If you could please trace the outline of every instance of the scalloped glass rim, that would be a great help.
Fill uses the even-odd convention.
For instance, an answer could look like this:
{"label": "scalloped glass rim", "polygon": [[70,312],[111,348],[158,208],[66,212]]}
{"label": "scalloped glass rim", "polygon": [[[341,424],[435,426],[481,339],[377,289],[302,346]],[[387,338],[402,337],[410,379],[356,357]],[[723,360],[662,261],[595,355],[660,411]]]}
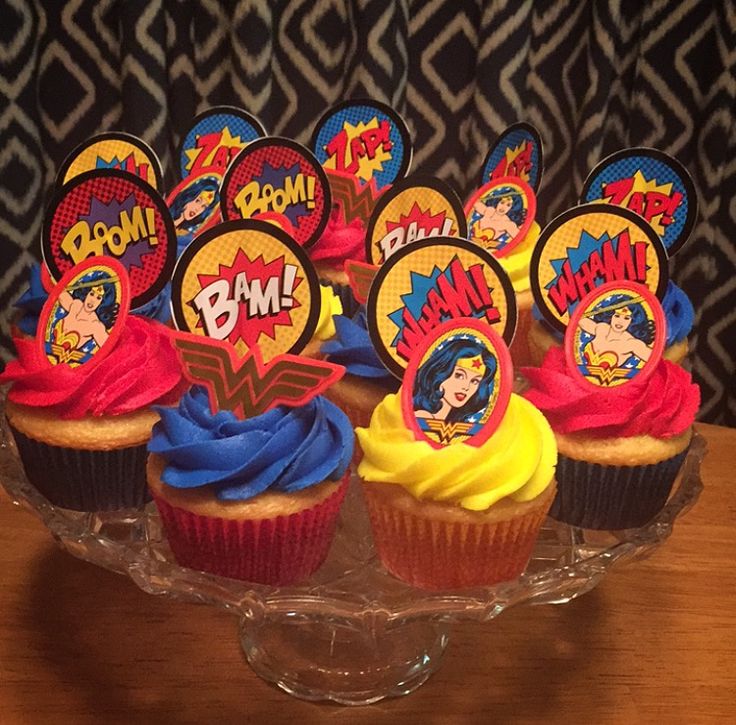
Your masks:
{"label": "scalloped glass rim", "polygon": [[56,508],[31,487],[22,472],[13,441],[2,414],[2,437],[0,441],[0,482],[14,502],[33,510],[65,550],[77,557],[128,576],[144,591],[212,604],[249,618],[294,613],[347,620],[365,625],[428,617],[444,621],[490,620],[512,605],[522,604],[564,603],[592,589],[614,565],[645,557],[670,536],[675,520],[694,505],[703,487],[699,468],[706,450],[705,439],[696,432],[670,499],[658,516],[642,528],[610,532],[584,530],[547,519],[526,571],[520,578],[489,587],[439,592],[430,592],[411,587],[389,575],[381,566],[373,550],[369,524],[355,475],[341,513],[335,540],[325,563],[310,579],[300,585],[280,588],[231,580],[181,567],[174,561],[163,534],[154,504],[142,510],[100,514],[75,512]]}

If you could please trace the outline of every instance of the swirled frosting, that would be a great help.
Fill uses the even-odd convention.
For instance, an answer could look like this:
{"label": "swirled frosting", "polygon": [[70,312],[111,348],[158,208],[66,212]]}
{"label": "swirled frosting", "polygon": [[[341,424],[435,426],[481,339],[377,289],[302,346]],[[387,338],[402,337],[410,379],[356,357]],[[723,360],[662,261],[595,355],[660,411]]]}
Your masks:
{"label": "swirled frosting", "polygon": [[342,302],[329,285],[320,284],[320,311],[317,326],[313,338],[320,340],[327,340],[333,337],[336,331],[333,317],[341,314],[343,310]]}
{"label": "swirled frosting", "polygon": [[566,434],[584,432],[586,436],[597,438],[612,438],[648,435],[657,438],[670,438],[681,434],[692,425],[700,403],[700,391],[684,368],[662,359],[649,377],[643,380],[636,378],[627,384],[611,389],[589,387],[568,373],[563,348],[552,347],[547,353],[540,368],[523,368],[522,372],[532,386],[523,396],[542,411],[555,432]]}
{"label": "swirled frosting", "polygon": [[557,458],[556,442],[549,425],[540,412],[524,399],[512,393],[507,411],[498,429],[479,447],[460,442],[437,450],[425,441],[418,441],[404,423],[399,394],[389,394],[376,408],[368,428],[357,428],[356,432],[364,455],[357,471],[364,480],[400,485],[418,499],[452,502],[470,510],[485,510],[506,496],[516,501],[528,501],[540,494],[552,481]]}
{"label": "swirled frosting", "polygon": [[532,253],[540,234],[540,225],[534,220],[523,241],[506,256],[497,259],[510,278],[514,291],[519,293],[530,289],[529,269]]}
{"label": "swirled frosting", "polygon": [[354,436],[349,420],[341,410],[324,398],[316,397],[304,406],[291,408],[279,406],[252,418],[240,420],[229,410],[211,414],[207,395],[203,388],[196,387],[183,396],[177,408],[156,408],[161,420],[154,427],[148,450],[162,456],[167,463],[162,476],[163,483],[178,488],[214,487],[218,500],[247,500],[266,490],[288,493],[297,491],[327,480],[337,480],[343,475],[352,456]]}
{"label": "swirled frosting", "polygon": [[368,333],[365,307],[360,307],[352,319],[342,315],[334,317],[335,329],[335,338],[321,345],[321,352],[326,355],[328,361],[345,366],[347,373],[358,377],[389,381],[393,377],[380,360],[372,344]]}
{"label": "swirled frosting", "polygon": [[331,214],[324,232],[314,245],[309,248],[309,255],[313,262],[328,265],[342,271],[344,262],[349,259],[366,262],[365,241],[365,228],[363,222],[358,217],[346,225],[340,210],[336,207]]}
{"label": "swirled frosting", "polygon": [[[662,307],[665,315],[667,332],[666,341],[666,346],[670,346],[685,339],[692,329],[694,318],[694,311],[693,306],[689,298],[681,288],[669,279],[662,303]],[[553,329],[546,323],[535,303],[531,312],[535,319],[543,323],[548,331],[561,343],[564,336],[558,331]]]}
{"label": "swirled frosting", "polygon": [[34,340],[16,338],[17,359],[9,362],[0,379],[0,383],[13,383],[7,397],[15,403],[51,410],[62,419],[77,419],[85,416],[120,415],[136,411],[156,403],[174,403],[184,386],[181,367],[167,327],[148,319],[131,315],[125,322],[121,336],[109,354],[98,362],[93,362],[73,368],[64,364],[51,366]]}

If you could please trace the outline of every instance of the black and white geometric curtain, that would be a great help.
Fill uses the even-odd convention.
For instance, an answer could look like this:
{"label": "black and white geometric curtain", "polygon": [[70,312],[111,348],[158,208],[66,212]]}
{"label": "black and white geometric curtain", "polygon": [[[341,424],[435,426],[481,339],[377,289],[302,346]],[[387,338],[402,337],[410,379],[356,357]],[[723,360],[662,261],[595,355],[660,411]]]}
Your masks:
{"label": "black and white geometric curtain", "polygon": [[695,375],[704,396],[700,419],[736,426],[736,115],[736,5],[728,0],[490,0],[239,0],[76,0],[68,2],[0,0],[0,318],[4,317],[0,345],[8,355],[7,318],[10,306],[26,283],[26,268],[36,256],[43,205],[57,165],[76,144],[103,130],[123,130],[139,135],[154,147],[173,181],[171,157],[184,129],[195,114],[217,103],[240,106],[260,117],[269,132],[307,142],[314,123],[327,106],[348,97],[369,96],[392,104],[408,121],[415,147],[413,167],[451,182],[463,196],[470,190],[489,144],[507,125],[525,119],[541,130],[547,165],[539,197],[538,220],[543,223],[574,203],[588,170],[601,158],[624,146],[650,145],[676,156],[691,172],[699,193],[700,215],[690,243],[672,260],[672,277],[693,299],[697,316],[691,340]]}

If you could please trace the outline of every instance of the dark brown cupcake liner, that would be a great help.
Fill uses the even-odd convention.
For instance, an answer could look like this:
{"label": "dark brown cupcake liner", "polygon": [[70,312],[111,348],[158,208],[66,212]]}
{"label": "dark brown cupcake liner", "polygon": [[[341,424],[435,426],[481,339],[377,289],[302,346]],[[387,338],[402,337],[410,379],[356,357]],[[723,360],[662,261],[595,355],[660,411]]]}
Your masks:
{"label": "dark brown cupcake liner", "polygon": [[95,512],[140,508],[150,501],[146,480],[146,468],[147,450],[146,444],[119,449],[94,451],[53,446],[26,436],[10,425],[28,481],[52,504],[65,509]]}
{"label": "dark brown cupcake liner", "polygon": [[660,512],[666,503],[685,457],[688,449],[681,453],[657,464],[634,466],[609,466],[576,460],[560,454],[556,470],[557,494],[550,510],[550,516],[562,522],[583,528],[603,530],[613,530],[640,527],[647,523]]}

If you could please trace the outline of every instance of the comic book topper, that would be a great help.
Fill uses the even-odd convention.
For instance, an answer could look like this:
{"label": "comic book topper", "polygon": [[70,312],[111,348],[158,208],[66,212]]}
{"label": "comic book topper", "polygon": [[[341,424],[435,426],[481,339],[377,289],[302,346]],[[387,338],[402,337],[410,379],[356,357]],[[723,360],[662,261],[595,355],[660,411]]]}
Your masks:
{"label": "comic book topper", "polygon": [[510,343],[516,326],[516,303],[510,280],[497,261],[487,252],[467,240],[439,237],[414,243],[393,255],[380,267],[370,288],[366,308],[369,334],[379,357],[390,372],[401,378],[414,350],[439,324],[448,320],[468,317],[482,320],[491,325]]}
{"label": "comic book topper", "polygon": [[255,220],[240,220],[221,224],[201,234],[185,249],[176,266],[172,281],[172,310],[177,329],[231,343],[241,356],[257,344],[266,362],[283,353],[301,351],[314,334],[318,321],[321,295],[317,275],[303,249],[278,227],[268,222]]}
{"label": "comic book topper", "polygon": [[353,99],[338,104],[330,108],[318,121],[313,132],[311,146],[319,162],[327,169],[351,174],[360,180],[361,184],[367,184],[373,178],[379,191],[406,174],[411,163],[412,149],[408,128],[402,118],[388,105],[369,99]]}
{"label": "comic book topper", "polygon": [[55,186],[61,187],[82,173],[97,169],[116,169],[128,172],[137,176],[160,192],[163,190],[163,176],[160,161],[151,147],[136,136],[121,132],[106,132],[93,137],[75,147],[62,163],[56,177]]}
{"label": "comic book topper", "polygon": [[83,261],[68,270],[51,291],[41,311],[36,339],[37,346],[52,366],[63,364],[73,367],[100,361],[112,350],[123,329],[130,307],[130,285],[127,273],[122,264],[114,259],[95,257]]}
{"label": "comic book topper", "polygon": [[344,224],[349,224],[359,218],[366,225],[382,192],[377,189],[375,178],[371,178],[367,183],[361,184],[360,180],[355,176],[346,172],[340,172],[330,169],[325,169],[331,191],[333,207],[337,206],[340,210]]}
{"label": "comic book topper", "polygon": [[356,260],[345,260],[343,267],[348,278],[348,282],[354,297],[359,304],[365,305],[367,300],[371,285],[379,269],[379,265],[374,265]]}
{"label": "comic book topper", "polygon": [[519,178],[509,177],[500,177],[486,183],[471,196],[465,207],[469,239],[491,252],[498,258],[508,254],[523,241],[533,222],[536,212],[536,195],[530,186]]}
{"label": "comic book topper", "polygon": [[425,440],[436,449],[462,442],[478,447],[488,439],[500,424],[509,402],[513,379],[513,370],[509,351],[502,337],[487,323],[467,318],[448,320],[432,331],[412,353],[401,388],[402,413],[406,424],[418,440]]}
{"label": "comic book topper", "polygon": [[174,224],[178,248],[182,248],[191,242],[197,235],[221,221],[220,208],[219,204],[222,175],[216,172],[205,172],[200,174],[192,174],[183,179],[169,194],[166,201]]}
{"label": "comic book topper", "polygon": [[530,264],[530,284],[534,299],[545,320],[555,329],[564,333],[571,315],[581,301],[591,290],[611,281],[631,281],[643,284],[661,300],[664,295],[668,279],[667,256],[661,240],[644,219],[628,209],[601,203],[591,203],[574,208],[562,213],[544,228],[534,249]]}
{"label": "comic book topper", "polygon": [[612,388],[623,385],[635,379],[643,380],[651,374],[662,356],[666,338],[666,323],[663,310],[658,299],[643,285],[626,281],[615,281],[596,288],[584,297],[573,314],[565,334],[564,346],[567,368],[574,377],[581,379],[586,386],[598,388]]}
{"label": "comic book topper", "polygon": [[600,162],[590,173],[585,181],[581,195],[581,202],[602,201],[629,209],[643,217],[660,237],[670,257],[688,240],[697,216],[697,197],[692,179],[684,166],[671,156],[652,148],[631,148],[616,152]]}
{"label": "comic book topper", "polygon": [[42,249],[44,261],[53,279],[59,279],[73,266],[90,257],[109,257],[120,261],[127,271],[131,285],[132,307],[137,308],[154,298],[169,280],[176,260],[176,236],[169,211],[164,201],[152,187],[135,176],[119,170],[108,169],[84,172],[55,192],[47,209],[42,232]]}
{"label": "comic book topper", "polygon": [[256,117],[239,108],[231,106],[215,106],[196,116],[182,139],[178,153],[180,169],[180,177],[184,179],[189,176],[215,172],[223,175],[230,163],[247,144],[256,139],[266,135],[265,128]]}
{"label": "comic book topper", "polygon": [[452,188],[440,180],[429,177],[416,176],[399,181],[382,195],[370,218],[366,232],[366,259],[370,264],[381,265],[396,252],[413,242],[432,237],[467,237],[467,230],[464,214],[460,200]]}
{"label": "comic book topper", "polygon": [[479,183],[479,187],[492,180],[502,177],[517,177],[529,184],[535,193],[538,192],[543,172],[543,151],[541,137],[536,128],[530,124],[521,122],[508,127],[498,138],[487,154],[483,164]]}
{"label": "comic book topper", "polygon": [[331,209],[331,195],[325,172],[308,149],[291,140],[277,137],[267,137],[252,142],[240,152],[228,169],[223,180],[220,203],[223,219],[229,220],[254,218],[263,213],[272,212],[285,216],[294,229],[294,239],[302,246],[308,246],[316,242],[326,226]]}

